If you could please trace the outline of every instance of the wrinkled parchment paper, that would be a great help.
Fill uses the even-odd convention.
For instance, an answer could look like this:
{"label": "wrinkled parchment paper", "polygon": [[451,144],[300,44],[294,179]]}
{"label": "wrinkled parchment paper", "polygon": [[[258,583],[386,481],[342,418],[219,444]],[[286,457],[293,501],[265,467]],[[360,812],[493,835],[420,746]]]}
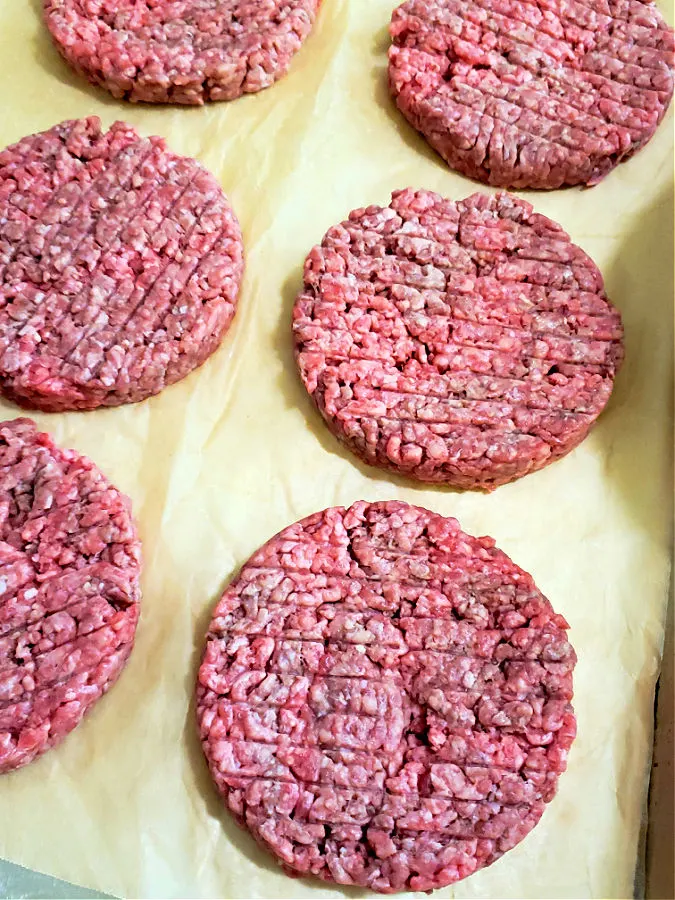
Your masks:
{"label": "wrinkled parchment paper", "polygon": [[[4,145],[65,119],[98,113],[106,124],[123,117],[147,134],[163,134],[175,150],[196,157],[217,174],[241,220],[247,253],[247,272],[235,323],[219,352],[198,373],[141,405],[100,412],[36,417],[62,443],[91,455],[111,479],[132,497],[145,548],[143,615],[133,656],[119,683],[63,745],[31,766],[0,779],[0,857],[121,897],[338,898],[344,893],[314,882],[291,880],[230,820],[212,788],[196,737],[191,697],[204,634],[212,607],[229,578],[257,547],[284,526],[329,505],[398,497],[459,518],[466,531],[494,536],[568,618],[579,659],[575,682],[579,734],[557,797],[531,836],[492,867],[437,895],[442,898],[621,898],[631,896],[652,745],[653,699],[664,630],[672,501],[671,424],[673,253],[672,110],[650,146],[596,188],[530,195],[538,210],[558,220],[599,265],[627,326],[627,360],[608,409],[589,439],[565,460],[488,496],[417,487],[356,463],[328,434],[304,393],[292,363],[289,318],[305,255],[329,227],[361,204],[388,202],[391,190],[412,184],[459,199],[478,187],[447,169],[397,114],[385,89],[387,26],[394,0],[325,0],[317,26],[286,79],[262,94],[202,109],[147,108],[121,104],[85,84],[62,63],[39,22],[40,0],[0,0],[0,143]],[[19,416],[17,408],[2,402],[4,418]]]}

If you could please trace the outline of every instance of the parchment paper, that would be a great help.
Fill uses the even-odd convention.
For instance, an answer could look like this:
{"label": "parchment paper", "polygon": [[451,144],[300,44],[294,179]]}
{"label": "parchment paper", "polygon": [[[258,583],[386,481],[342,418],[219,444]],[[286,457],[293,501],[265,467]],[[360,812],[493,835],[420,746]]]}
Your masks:
{"label": "parchment paper", "polygon": [[[88,453],[132,499],[145,547],[143,614],[134,655],[119,683],[59,749],[17,773],[0,777],[0,857],[121,897],[338,898],[344,893],[313,882],[291,880],[232,823],[212,788],[195,734],[191,701],[196,669],[211,608],[226,582],[257,547],[284,526],[320,508],[365,499],[401,498],[459,518],[468,532],[491,535],[526,570],[570,622],[579,660],[575,682],[579,734],[557,797],[531,836],[492,867],[437,895],[442,898],[615,898],[631,896],[652,745],[653,699],[664,630],[672,502],[671,423],[673,257],[672,110],[650,146],[591,191],[570,190],[530,195],[538,210],[558,220],[599,265],[627,326],[627,360],[608,409],[589,439],[565,460],[488,496],[417,487],[359,464],[330,437],[301,388],[292,360],[289,318],[305,255],[329,227],[357,206],[388,202],[391,190],[413,184],[460,199],[478,186],[448,170],[405,123],[388,98],[385,76],[388,22],[395,0],[325,0],[317,26],[285,80],[263,94],[198,110],[136,107],[118,103],[68,72],[41,27],[38,0],[0,0],[0,143],[4,145],[67,118],[98,114],[106,124],[123,117],[147,134],[162,133],[176,151],[195,156],[218,175],[241,220],[247,252],[247,271],[236,322],[221,349],[203,369],[149,402],[110,411],[36,417],[63,444]],[[16,407],[2,403],[3,418],[19,416]]]}

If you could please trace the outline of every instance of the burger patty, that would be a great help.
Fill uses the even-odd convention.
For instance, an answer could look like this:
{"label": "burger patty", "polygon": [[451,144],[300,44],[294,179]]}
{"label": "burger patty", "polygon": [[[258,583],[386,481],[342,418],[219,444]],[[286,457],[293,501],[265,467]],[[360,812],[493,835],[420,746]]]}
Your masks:
{"label": "burger patty", "polygon": [[502,187],[552,189],[567,185],[592,185],[650,141],[673,95],[673,35],[654,3],[634,0],[409,0],[395,10],[391,24],[392,46],[389,53],[389,76],[391,91],[401,112],[453,169],[472,178]]}
{"label": "burger patty", "polygon": [[131,517],[130,501],[109,483],[92,462],[71,450],[61,450],[27,418],[0,423],[0,678],[0,774],[25,765],[61,741],[117,679],[131,653],[139,614],[140,543]]}
{"label": "burger patty", "polygon": [[345,222],[329,230],[305,262],[304,287],[294,306],[293,320],[296,354],[302,380],[333,433],[363,460],[418,480],[488,490],[534,471],[562,457],[582,441],[608,401],[623,354],[621,316],[607,299],[599,269],[556,223],[534,212],[530,204],[512,196],[476,194],[456,203],[429,191],[395,191],[389,206],[358,209]]}
{"label": "burger patty", "polygon": [[313,874],[325,880],[383,892],[426,891],[456,882],[497,859],[527,836],[554,795],[577,728],[571,704],[575,654],[566,637],[567,625],[530,578],[487,539],[464,535],[456,521],[401,502],[357,503],[350,507],[324,510],[285,529],[254,554],[225,592],[215,610],[198,679],[197,710],[201,740],[215,784],[238,821],[293,874]]}
{"label": "burger patty", "polygon": [[96,117],[63,123],[43,133],[31,136],[0,153],[0,391],[22,406],[48,411],[79,410],[139,401],[186,376],[217,349],[235,313],[243,266],[243,247],[237,220],[216,179],[194,160],[171,153],[161,137],[141,138],[132,127],[118,121],[106,133]]}
{"label": "burger patty", "polygon": [[268,87],[287,72],[293,57],[311,31],[321,0],[44,0],[45,21],[60,52],[72,67],[90,81],[107,89],[116,98],[142,102],[199,105],[207,101],[230,100]]}

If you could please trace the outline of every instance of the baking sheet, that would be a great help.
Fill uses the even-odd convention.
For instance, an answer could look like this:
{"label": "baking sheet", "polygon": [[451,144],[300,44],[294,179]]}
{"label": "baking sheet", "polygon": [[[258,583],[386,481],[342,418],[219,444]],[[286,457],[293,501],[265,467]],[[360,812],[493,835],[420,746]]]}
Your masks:
{"label": "baking sheet", "polygon": [[[397,114],[385,89],[387,26],[394,0],[325,0],[317,27],[285,80],[263,94],[202,109],[142,108],[118,103],[72,75],[53,49],[39,22],[40,0],[0,0],[0,145],[68,118],[98,113],[106,124],[123,117],[147,134],[162,133],[176,151],[195,156],[218,175],[240,218],[246,243],[247,271],[236,323],[215,357],[183,383],[138,406],[93,413],[37,416],[59,441],[91,455],[116,484],[132,497],[145,548],[143,613],[134,656],[119,683],[62,747],[28,768],[0,779],[0,856],[85,886],[123,897],[322,898],[364,895],[288,878],[231,822],[212,789],[195,735],[191,697],[201,645],[212,606],[229,578],[258,546],[284,526],[324,506],[397,497],[458,518],[468,532],[493,535],[569,619],[579,660],[575,681],[579,734],[557,797],[531,836],[492,867],[436,895],[443,898],[615,898],[631,896],[652,743],[653,699],[664,630],[672,514],[673,110],[648,148],[595,188],[531,195],[538,210],[557,219],[598,263],[627,326],[627,360],[609,407],[589,439],[564,461],[488,496],[416,487],[358,464],[329,436],[304,393],[292,363],[289,317],[305,254],[329,227],[361,204],[386,203],[393,189],[409,185],[434,189],[457,199],[478,187],[448,170]],[[14,406],[2,403],[4,418],[20,414]],[[664,11],[672,23],[672,0]]]}
{"label": "baking sheet", "polygon": [[0,897],[12,900],[114,900],[107,895],[81,888],[8,862],[0,859]]}
{"label": "baking sheet", "polygon": [[675,863],[673,859],[673,849],[675,842],[675,701],[674,693],[675,685],[674,609],[675,584],[671,571],[671,586],[662,669],[658,684],[656,714],[656,728],[652,772],[649,796],[649,818],[646,839],[646,897],[650,900],[665,900],[675,896]]}

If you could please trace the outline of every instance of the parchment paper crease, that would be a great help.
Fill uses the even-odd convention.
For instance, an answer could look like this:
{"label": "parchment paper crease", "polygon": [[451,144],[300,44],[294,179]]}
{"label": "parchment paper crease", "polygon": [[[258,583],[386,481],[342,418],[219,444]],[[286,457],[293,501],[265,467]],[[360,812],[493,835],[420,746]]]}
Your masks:
{"label": "parchment paper crease", "polygon": [[[357,206],[388,202],[391,190],[413,184],[460,199],[479,187],[449,171],[397,114],[387,95],[385,75],[388,23],[394,0],[325,0],[317,27],[284,80],[263,94],[198,110],[126,106],[87,86],[62,63],[39,22],[40,0],[0,0],[0,145],[65,119],[98,113],[106,124],[123,117],[147,134],[163,134],[175,150],[198,158],[219,177],[241,220],[247,252],[247,270],[238,316],[222,348],[202,370],[150,402],[98,413],[37,416],[62,444],[90,454],[115,483],[132,497],[145,546],[143,614],[134,655],[119,683],[66,742],[39,762],[0,780],[0,857],[118,897],[326,898],[343,896],[338,889],[288,878],[229,820],[211,786],[195,735],[191,700],[197,662],[212,606],[227,580],[257,547],[284,526],[318,509],[359,499],[401,498],[457,517],[468,532],[493,535],[569,620],[579,660],[575,682],[579,735],[558,795],[531,836],[492,867],[436,895],[440,898],[623,898],[631,895],[652,744],[653,700],[664,631],[672,512],[673,110],[650,145],[596,188],[530,195],[537,209],[559,221],[599,265],[627,326],[627,360],[609,407],[589,439],[565,460],[488,496],[419,488],[360,465],[327,434],[298,381],[292,360],[289,317],[305,254],[327,229]],[[16,407],[2,403],[3,418],[20,415]],[[672,0],[664,12],[672,23]]]}

